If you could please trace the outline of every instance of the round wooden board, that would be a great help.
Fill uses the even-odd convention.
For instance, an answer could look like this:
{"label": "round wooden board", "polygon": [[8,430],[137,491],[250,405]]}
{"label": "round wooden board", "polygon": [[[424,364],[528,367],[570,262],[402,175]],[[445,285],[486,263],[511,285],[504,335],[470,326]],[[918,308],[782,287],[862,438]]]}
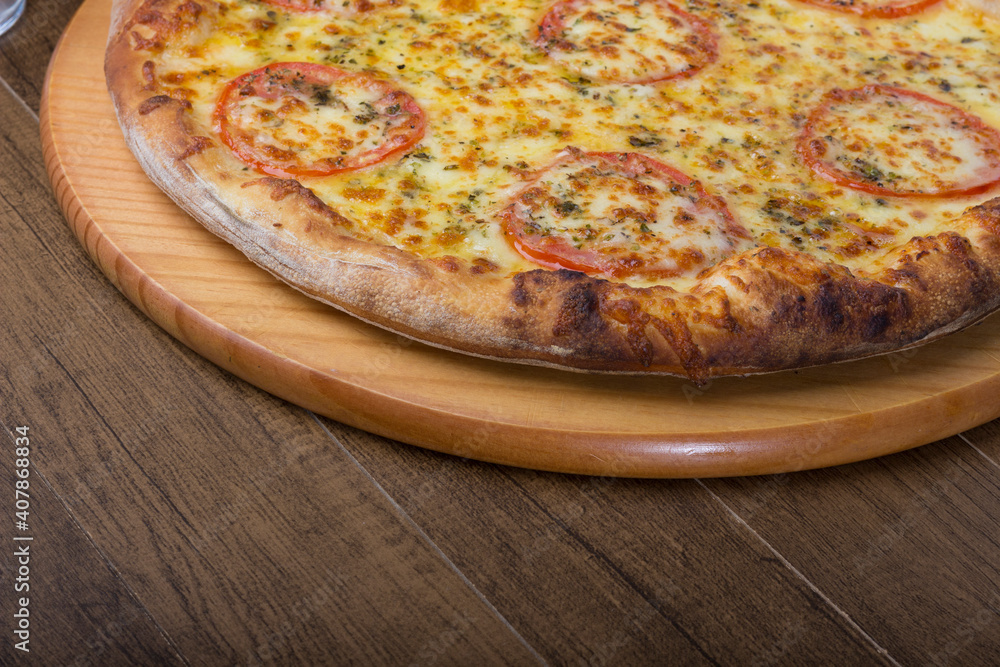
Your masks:
{"label": "round wooden board", "polygon": [[756,474],[828,466],[877,456],[939,440],[1000,416],[1000,319],[994,316],[975,328],[922,348],[858,362],[764,376],[716,380],[703,388],[676,378],[586,375],[482,360],[435,349],[373,327],[312,300],[272,278],[182,212],[147,179],[123,142],[106,92],[102,67],[111,0],[87,0],[65,33],[51,62],[42,107],[41,129],[46,163],[55,193],[70,224],[89,253],[117,287],[163,328],[205,357],[269,392],[345,423],[409,443],[472,458],[541,469],[607,475],[676,477]]}

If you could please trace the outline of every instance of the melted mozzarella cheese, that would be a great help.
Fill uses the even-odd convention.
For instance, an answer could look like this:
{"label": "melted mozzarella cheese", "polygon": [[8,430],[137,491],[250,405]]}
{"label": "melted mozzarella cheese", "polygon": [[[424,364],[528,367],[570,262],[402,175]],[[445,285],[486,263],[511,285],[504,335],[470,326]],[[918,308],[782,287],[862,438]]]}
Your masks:
{"label": "melted mozzarella cheese", "polygon": [[841,177],[892,194],[920,193],[929,194],[966,190],[995,179],[998,171],[997,134],[979,126],[976,121],[952,106],[942,104],[924,96],[912,96],[891,88],[870,87],[842,94],[828,106],[823,106],[811,129],[810,141],[818,146],[823,167]]}
{"label": "melted mozzarella cheese", "polygon": [[703,269],[749,246],[749,240],[730,233],[735,231],[726,210],[713,204],[713,200],[703,193],[696,192],[654,172],[624,174],[607,163],[582,157],[560,162],[550,169],[519,198],[515,212],[528,236],[521,241],[541,247],[554,238],[566,249],[561,253],[568,258],[575,256],[585,265],[596,266],[606,265],[612,275],[637,276],[694,276]]}
{"label": "melted mozzarella cheese", "polygon": [[[223,0],[226,11],[215,16],[221,28],[195,44],[174,44],[155,58],[162,85],[192,101],[191,122],[209,134],[215,101],[226,81],[269,62],[306,60],[358,71],[374,71],[412,95],[427,115],[424,140],[406,153],[364,170],[301,181],[375,242],[397,245],[424,257],[448,255],[487,260],[509,273],[534,268],[511,248],[496,221],[510,194],[569,145],[585,151],[641,152],[680,170],[723,199],[756,243],[800,250],[852,268],[864,266],[869,252],[930,232],[971,205],[1000,193],[932,200],[874,196],[828,183],[804,165],[794,149],[806,118],[830,88],[852,89],[872,83],[890,84],[919,92],[962,108],[1000,129],[1000,27],[994,19],[961,9],[962,3],[943,4],[916,16],[896,20],[864,19],[782,0],[689,0],[677,6],[714,26],[719,58],[690,77],[651,84],[604,84],[595,73],[570,74],[533,43],[548,3],[538,0],[466,3],[460,13],[445,1],[415,0],[354,16],[288,13],[261,3]],[[875,121],[864,126],[872,143],[893,141],[892,129]],[[684,290],[686,278],[663,281]]]}
{"label": "melted mozzarella cheese", "polygon": [[244,131],[255,131],[257,143],[270,144],[295,152],[299,161],[309,163],[336,156],[373,150],[381,144],[390,120],[376,112],[375,105],[382,96],[379,92],[363,88],[338,86],[334,88],[324,88],[325,94],[318,99],[298,91],[271,99],[253,96],[238,101],[232,108],[231,121]]}
{"label": "melted mozzarella cheese", "polygon": [[653,73],[659,78],[674,76],[700,64],[704,58],[707,45],[700,48],[691,46],[700,39],[699,26],[669,5],[658,0],[648,0],[628,3],[612,0],[597,0],[592,2],[580,1],[562,3],[556,30],[559,41],[550,48],[550,56],[557,62],[573,69],[586,77],[608,82],[632,81],[649,79]]}

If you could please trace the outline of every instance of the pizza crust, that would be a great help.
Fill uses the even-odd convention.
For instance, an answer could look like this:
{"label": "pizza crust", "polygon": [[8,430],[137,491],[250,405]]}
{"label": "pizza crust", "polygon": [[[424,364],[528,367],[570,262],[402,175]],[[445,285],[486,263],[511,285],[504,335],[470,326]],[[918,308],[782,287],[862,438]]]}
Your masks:
{"label": "pizza crust", "polygon": [[210,137],[203,137],[186,125],[183,102],[160,99],[143,76],[145,57],[130,44],[131,17],[144,6],[139,0],[116,1],[105,67],[109,88],[128,145],[150,178],[195,219],[246,254],[249,259],[295,289],[365,321],[442,348],[493,359],[585,371],[681,375],[700,382],[716,376],[761,373],[867,357],[922,344],[971,325],[1000,307],[1000,197],[967,210],[953,230],[907,242],[863,272],[825,263],[800,252],[761,246],[734,256],[705,271],[686,293],[665,286],[637,287],[567,271],[534,270],[507,276],[478,272],[470,262],[457,258],[420,259],[402,250],[352,237],[348,222],[298,182],[247,172]]}

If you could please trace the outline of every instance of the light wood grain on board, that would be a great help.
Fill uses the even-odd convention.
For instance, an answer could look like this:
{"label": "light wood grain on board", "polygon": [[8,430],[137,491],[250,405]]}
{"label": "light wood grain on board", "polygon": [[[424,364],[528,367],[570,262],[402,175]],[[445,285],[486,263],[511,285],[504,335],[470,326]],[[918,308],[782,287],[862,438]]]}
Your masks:
{"label": "light wood grain on board", "polygon": [[109,1],[88,0],[66,33],[51,64],[42,124],[46,160],[58,199],[82,243],[113,282],[160,325],[207,358],[275,394],[343,422],[399,440],[483,460],[569,472],[650,476],[695,476],[749,474],[825,466],[872,457],[931,442],[1000,416],[1000,320],[996,317],[947,340],[908,353],[792,373],[717,380],[704,388],[673,378],[586,375],[485,361],[438,350],[369,326],[308,299],[275,280],[191,220],[146,179],[121,140],[103,87],[102,60]]}

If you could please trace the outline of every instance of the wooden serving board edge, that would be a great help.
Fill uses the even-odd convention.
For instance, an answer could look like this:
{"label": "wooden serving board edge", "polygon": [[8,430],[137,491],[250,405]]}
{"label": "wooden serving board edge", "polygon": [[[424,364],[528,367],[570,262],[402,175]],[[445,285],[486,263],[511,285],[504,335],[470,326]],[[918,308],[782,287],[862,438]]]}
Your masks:
{"label": "wooden serving board edge", "polygon": [[[357,386],[275,353],[221,325],[180,300],[153,279],[100,232],[100,227],[79,197],[64,168],[49,116],[51,74],[65,39],[80,16],[78,12],[57,45],[43,91],[40,119],[44,160],[53,191],[71,229],[98,267],[131,302],[172,336],[217,365],[275,395],[330,418],[373,433],[450,454],[503,464],[569,473],[646,477],[696,477],[775,473],[836,465],[888,454],[945,438],[1000,416],[1000,400],[975,400],[975,396],[1000,396],[1000,375],[911,403],[882,410],[787,427],[759,428],[724,433],[637,433],[622,437],[612,433],[535,427],[521,423],[494,421],[438,410]],[[914,433],[913,420],[926,426]],[[80,8],[81,13],[97,0],[89,0]]]}

